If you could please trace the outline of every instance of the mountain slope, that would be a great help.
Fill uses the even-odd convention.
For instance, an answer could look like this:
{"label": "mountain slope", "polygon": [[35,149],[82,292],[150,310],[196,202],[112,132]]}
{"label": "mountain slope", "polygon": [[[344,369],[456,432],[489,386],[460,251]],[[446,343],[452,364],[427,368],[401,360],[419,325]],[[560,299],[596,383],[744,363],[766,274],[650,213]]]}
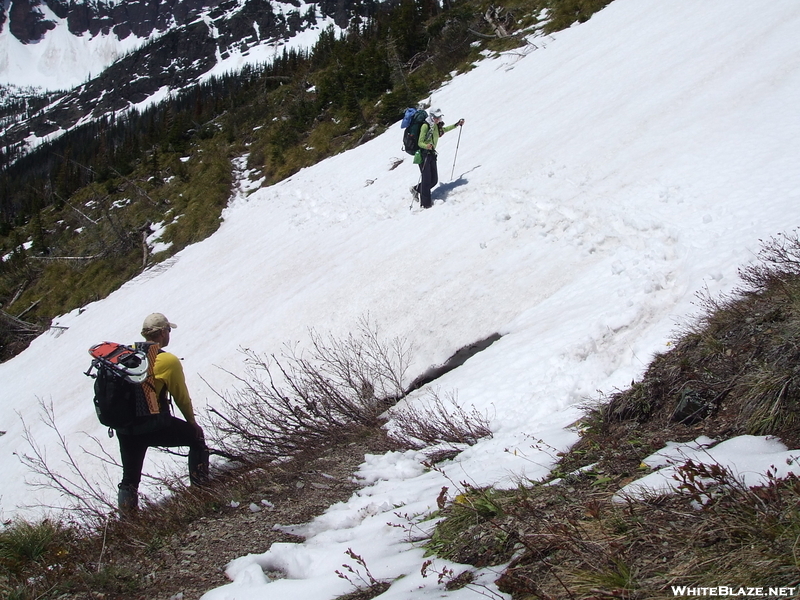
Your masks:
{"label": "mountain slope", "polygon": [[[654,353],[666,348],[671,330],[691,315],[695,291],[726,292],[736,283],[736,269],[752,258],[760,239],[794,227],[799,217],[800,115],[792,108],[800,90],[794,35],[800,22],[800,9],[791,0],[780,0],[754,13],[745,2],[617,0],[586,23],[549,37],[532,39],[528,48],[485,60],[432,94],[448,123],[464,117],[467,125],[440,140],[438,204],[430,211],[410,212],[407,191],[419,175],[407,156],[398,168],[400,128],[231,204],[216,235],[179,253],[169,264],[141,275],[108,298],[58,320],[64,331],[39,337],[23,354],[0,366],[0,452],[7,462],[1,502],[5,512],[34,499],[12,454],[25,452],[20,414],[41,443],[53,443],[53,433],[37,421],[36,398],[54,402],[56,418],[74,449],[86,439],[81,432],[103,436],[92,412],[85,349],[103,339],[134,340],[144,315],[161,310],[179,325],[170,348],[183,358],[193,398],[200,407],[217,402],[206,382],[219,391],[235,386],[228,372],[243,373],[241,346],[269,354],[288,342],[308,346],[308,326],[343,337],[365,313],[389,336],[407,336],[415,347],[410,376],[443,361],[459,347],[498,331],[504,337],[435,384],[491,417],[494,437],[468,449],[439,473],[424,470],[414,452],[368,458],[361,473],[369,488],[300,530],[311,539],[307,544],[274,546],[266,555],[244,558],[229,570],[238,582],[205,598],[325,598],[348,589],[335,575],[347,547],[364,556],[378,578],[404,576],[383,597],[427,597],[441,593],[434,581],[421,579],[422,551],[407,544],[403,531],[386,526],[397,511],[414,514],[430,511],[442,486],[455,481],[512,486],[522,477],[538,478],[576,435],[565,428],[579,416],[581,401],[636,379]],[[290,578],[272,585],[257,576],[262,568],[282,568]],[[151,453],[149,470],[184,466]],[[86,471],[102,474],[102,466],[85,457]],[[406,402],[426,402],[425,388]],[[103,439],[103,447],[114,454],[116,441]]]}
{"label": "mountain slope", "polygon": [[155,42],[165,34],[183,31],[185,36],[192,24],[204,23],[209,35],[215,39],[219,57],[245,51],[255,46],[287,40],[322,18],[346,28],[351,15],[351,4],[346,2],[315,2],[304,5],[256,0],[172,0],[161,2],[134,0],[124,2],[80,0],[70,3],[53,0],[10,0],[0,15],[0,82],[20,87],[31,86],[53,91],[71,89],[98,75],[118,59],[144,45]]}
{"label": "mountain slope", "polygon": [[66,5],[55,2],[13,0],[6,9],[5,25],[0,21],[0,85],[9,85],[13,100],[50,90],[56,97],[34,111],[25,104],[23,112],[3,119],[4,153],[11,159],[88,121],[115,117],[135,108],[140,110],[172,94],[177,94],[213,76],[241,70],[245,65],[263,64],[287,48],[309,48],[326,27],[346,27],[353,15],[368,15],[372,4],[349,1],[296,4],[255,0],[150,2],[146,0],[122,3],[82,2]]}

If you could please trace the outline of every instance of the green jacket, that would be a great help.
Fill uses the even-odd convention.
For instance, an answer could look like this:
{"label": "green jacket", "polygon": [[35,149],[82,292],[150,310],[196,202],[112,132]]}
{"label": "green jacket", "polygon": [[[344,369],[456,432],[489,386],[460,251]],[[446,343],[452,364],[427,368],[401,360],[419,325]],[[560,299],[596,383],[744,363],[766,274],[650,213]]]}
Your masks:
{"label": "green jacket", "polygon": [[[418,142],[419,149],[416,153],[413,160],[413,164],[422,164],[421,150],[428,150],[428,145],[432,143],[434,151],[438,143],[439,137],[438,127],[431,128],[429,124],[426,121],[421,127]],[[443,127],[443,133],[450,131],[457,127],[458,123]]]}
{"label": "green jacket", "polygon": [[[418,145],[421,150],[427,150],[429,144],[432,144],[434,151],[438,143],[439,137],[438,127],[431,128],[426,121],[421,127],[418,141]],[[449,132],[458,126],[458,122],[449,126],[445,126],[443,129],[443,133]]]}

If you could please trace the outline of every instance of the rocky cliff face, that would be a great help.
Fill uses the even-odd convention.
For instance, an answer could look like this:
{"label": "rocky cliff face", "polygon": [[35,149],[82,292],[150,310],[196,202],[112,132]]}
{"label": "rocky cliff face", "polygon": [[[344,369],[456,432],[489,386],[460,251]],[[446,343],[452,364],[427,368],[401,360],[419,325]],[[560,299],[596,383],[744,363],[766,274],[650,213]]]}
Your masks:
{"label": "rocky cliff face", "polygon": [[327,0],[303,5],[297,0],[282,2],[275,0],[126,0],[117,2],[97,0],[6,0],[0,19],[0,33],[5,29],[23,44],[40,43],[53,28],[66,26],[73,36],[87,37],[102,36],[123,40],[132,36],[150,41],[109,66],[100,75],[72,90],[59,94],[56,100],[34,113],[19,115],[4,114],[0,122],[0,134],[7,157],[24,153],[38,139],[67,130],[88,118],[98,118],[143,102],[165,88],[176,93],[196,83],[220,62],[232,55],[245,56],[256,46],[267,44],[274,48],[310,27],[322,25],[321,19],[345,28],[354,12],[364,15],[369,12],[371,4],[362,0]]}
{"label": "rocky cliff face", "polygon": [[[252,33],[252,24],[256,23],[264,34],[270,33],[270,27],[277,23],[268,16],[273,14],[273,3],[268,0],[129,0],[108,2],[87,0],[5,0],[0,18],[0,33],[6,26],[12,35],[24,44],[35,43],[43,39],[47,32],[55,28],[57,24],[53,17],[66,21],[69,32],[75,36],[113,35],[121,41],[131,35],[146,39],[155,32],[163,32],[190,24],[202,17],[241,25],[243,21],[248,21],[248,33]],[[325,0],[307,4],[317,8],[323,16],[332,17],[339,27],[346,27],[352,14],[353,5],[358,4],[363,11],[364,3],[351,0]],[[281,13],[300,15],[301,7],[299,0],[274,3],[283,6]],[[292,31],[290,26],[283,34]]]}
{"label": "rocky cliff face", "polygon": [[8,26],[11,34],[23,43],[35,42],[43,38],[47,31],[55,28],[55,24],[52,20],[48,20],[41,9],[40,0],[13,0],[8,7]]}
{"label": "rocky cliff face", "polygon": [[[193,20],[204,11],[222,4],[221,0],[127,0],[123,2],[93,2],[85,0],[10,0],[4,13],[7,18],[10,33],[24,44],[39,42],[56,24],[49,14],[66,21],[70,33],[77,36],[88,34],[92,36],[113,34],[120,40],[132,35],[145,38],[155,31],[162,32],[172,27],[183,25]],[[0,32],[4,24],[5,18],[0,18]]]}

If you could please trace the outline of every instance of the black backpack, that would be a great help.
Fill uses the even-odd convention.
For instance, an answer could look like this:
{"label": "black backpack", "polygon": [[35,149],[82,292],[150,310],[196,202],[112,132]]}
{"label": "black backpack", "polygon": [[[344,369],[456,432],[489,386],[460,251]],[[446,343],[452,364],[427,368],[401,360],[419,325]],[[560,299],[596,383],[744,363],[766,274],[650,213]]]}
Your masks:
{"label": "black backpack", "polygon": [[403,142],[403,147],[404,151],[411,155],[415,155],[419,148],[418,142],[422,124],[426,121],[428,115],[426,111],[410,108],[405,111],[403,120],[400,127],[404,129]]}
{"label": "black backpack", "polygon": [[[94,378],[94,406],[100,423],[112,429],[127,429],[161,415],[161,404],[156,396],[151,364],[158,352],[152,343],[138,343],[133,347],[110,342],[104,342],[89,349],[92,359],[91,365],[85,374]],[[148,403],[148,394],[152,399]]]}

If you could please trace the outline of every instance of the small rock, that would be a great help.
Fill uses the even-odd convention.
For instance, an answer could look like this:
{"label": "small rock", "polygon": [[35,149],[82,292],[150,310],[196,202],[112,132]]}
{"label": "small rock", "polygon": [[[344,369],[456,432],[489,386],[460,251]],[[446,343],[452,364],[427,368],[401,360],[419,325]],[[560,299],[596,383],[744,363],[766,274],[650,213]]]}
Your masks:
{"label": "small rock", "polygon": [[255,503],[251,503],[249,506],[250,511],[254,513],[260,512],[262,509],[260,506]]}

